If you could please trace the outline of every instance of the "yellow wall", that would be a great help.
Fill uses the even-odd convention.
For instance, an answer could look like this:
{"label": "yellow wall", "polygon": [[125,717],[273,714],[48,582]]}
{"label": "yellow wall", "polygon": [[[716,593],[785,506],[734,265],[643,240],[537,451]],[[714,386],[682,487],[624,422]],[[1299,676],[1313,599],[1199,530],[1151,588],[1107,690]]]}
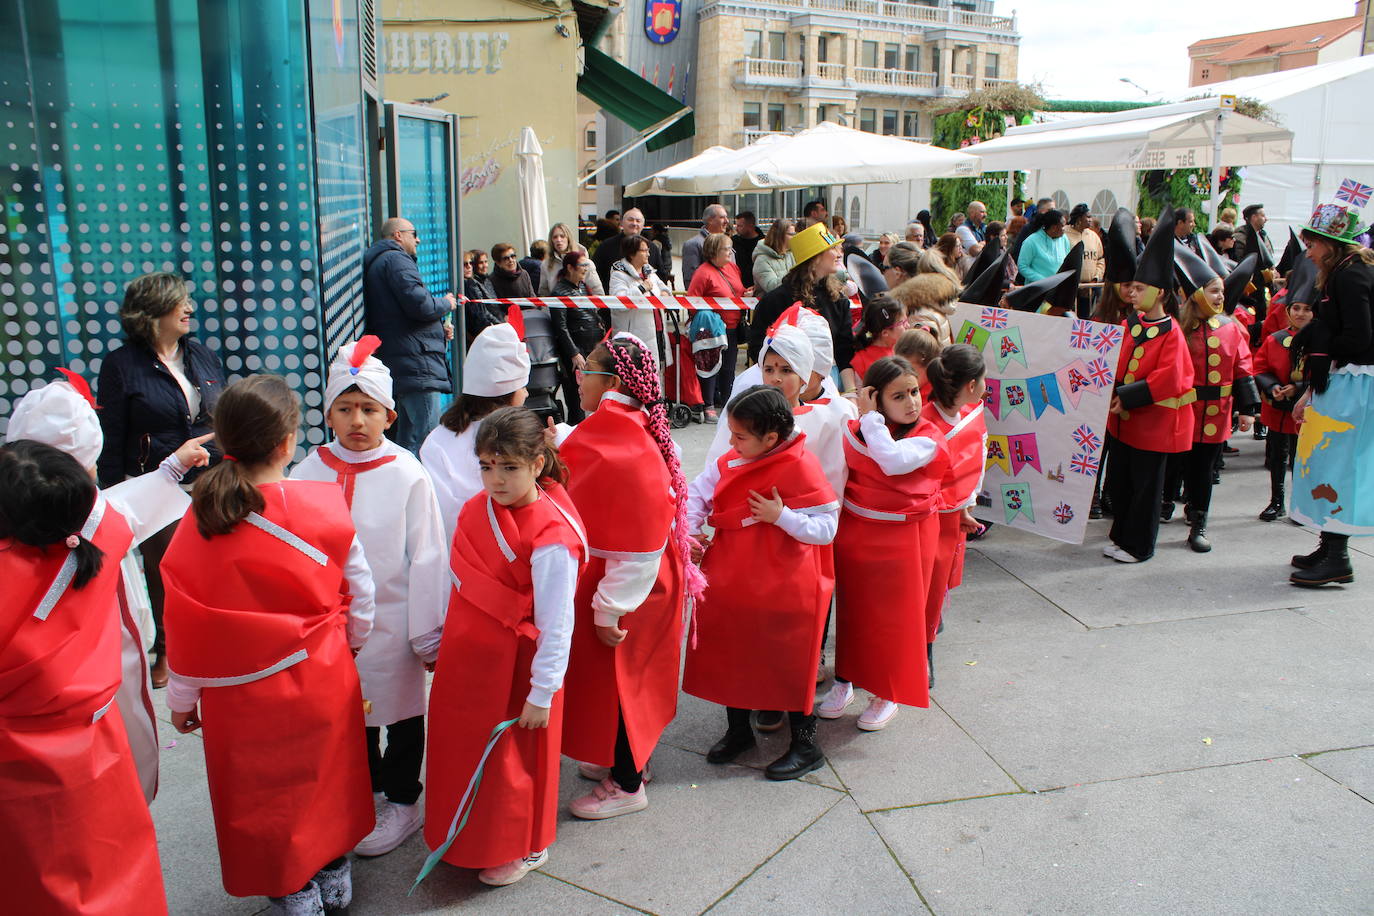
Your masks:
{"label": "yellow wall", "polygon": [[[520,245],[519,193],[515,151],[522,127],[533,126],[543,148],[550,221],[576,222],[577,205],[575,178],[581,152],[577,121],[578,27],[569,2],[524,2],[517,0],[383,0],[383,28],[379,52],[385,98],[399,102],[451,93],[433,106],[461,115],[461,158],[466,188],[461,202],[463,247],[488,249],[498,241]],[[561,21],[571,36],[562,38],[554,27]]]}

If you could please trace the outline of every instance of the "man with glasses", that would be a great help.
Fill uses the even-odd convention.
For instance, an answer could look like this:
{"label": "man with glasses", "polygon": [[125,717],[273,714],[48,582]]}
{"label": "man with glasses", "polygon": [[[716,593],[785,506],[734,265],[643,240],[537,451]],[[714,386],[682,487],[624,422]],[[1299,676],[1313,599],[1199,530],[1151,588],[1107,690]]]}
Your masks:
{"label": "man with glasses", "polygon": [[[621,258],[621,250],[625,239],[642,234],[645,226],[645,218],[641,210],[632,207],[620,215],[620,231],[618,235],[606,239],[597,247],[592,259],[604,289],[609,289],[612,264]],[[656,244],[651,244],[649,263],[657,275],[667,284],[671,282],[671,262],[664,263],[662,249]]]}
{"label": "man with glasses", "polygon": [[363,258],[365,324],[367,332],[377,335],[382,342],[375,354],[392,372],[397,419],[388,433],[394,442],[418,455],[419,447],[438,421],[443,395],[453,393],[447,346],[453,330],[445,321],[456,306],[456,297],[450,292],[438,298],[429,292],[420,276],[416,255],[420,238],[412,222],[400,217],[391,217],[383,224],[379,240],[368,249]]}

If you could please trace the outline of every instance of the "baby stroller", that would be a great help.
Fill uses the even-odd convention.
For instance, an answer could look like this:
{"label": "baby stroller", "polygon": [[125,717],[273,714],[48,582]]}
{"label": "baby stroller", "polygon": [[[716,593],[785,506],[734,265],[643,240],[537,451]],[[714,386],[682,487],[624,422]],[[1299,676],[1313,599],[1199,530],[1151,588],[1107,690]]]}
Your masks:
{"label": "baby stroller", "polygon": [[557,423],[565,422],[565,410],[563,404],[557,400],[556,395],[561,387],[560,364],[554,341],[552,317],[548,309],[536,308],[521,308],[520,313],[524,326],[522,335],[531,361],[529,380],[526,387],[528,395],[524,405],[532,410],[543,420],[550,417]]}
{"label": "baby stroller", "polygon": [[684,428],[691,422],[694,414],[704,410],[704,400],[694,364],[691,334],[683,334],[679,309],[670,309],[662,312],[665,328],[671,322],[672,329],[666,333],[670,350],[671,370],[665,365],[663,375],[663,391],[670,423],[673,428]]}

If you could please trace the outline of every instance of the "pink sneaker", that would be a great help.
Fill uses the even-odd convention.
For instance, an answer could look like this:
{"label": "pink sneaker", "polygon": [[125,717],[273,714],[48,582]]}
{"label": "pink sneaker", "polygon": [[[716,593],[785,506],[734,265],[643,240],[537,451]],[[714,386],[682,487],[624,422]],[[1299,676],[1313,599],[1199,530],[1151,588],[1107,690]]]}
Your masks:
{"label": "pink sneaker", "polygon": [[591,820],[606,819],[643,810],[649,806],[643,784],[633,793],[626,792],[608,776],[587,795],[573,801],[570,806],[571,813],[578,818]]}
{"label": "pink sneaker", "polygon": [[546,849],[501,865],[481,870],[478,874],[479,881],[490,886],[507,886],[520,880],[530,871],[541,867],[548,862],[548,850]]}

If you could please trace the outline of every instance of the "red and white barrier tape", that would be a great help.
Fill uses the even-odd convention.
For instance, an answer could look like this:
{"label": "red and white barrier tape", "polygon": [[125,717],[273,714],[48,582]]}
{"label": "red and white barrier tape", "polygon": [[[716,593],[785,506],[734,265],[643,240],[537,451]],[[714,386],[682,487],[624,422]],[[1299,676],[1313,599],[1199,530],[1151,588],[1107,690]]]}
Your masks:
{"label": "red and white barrier tape", "polygon": [[751,297],[644,296],[637,297],[600,295],[580,297],[558,297],[552,296],[524,298],[470,299],[458,296],[458,302],[492,303],[504,306],[566,308],[651,309],[686,308],[696,310],[709,309],[726,312],[754,309],[759,300]]}

